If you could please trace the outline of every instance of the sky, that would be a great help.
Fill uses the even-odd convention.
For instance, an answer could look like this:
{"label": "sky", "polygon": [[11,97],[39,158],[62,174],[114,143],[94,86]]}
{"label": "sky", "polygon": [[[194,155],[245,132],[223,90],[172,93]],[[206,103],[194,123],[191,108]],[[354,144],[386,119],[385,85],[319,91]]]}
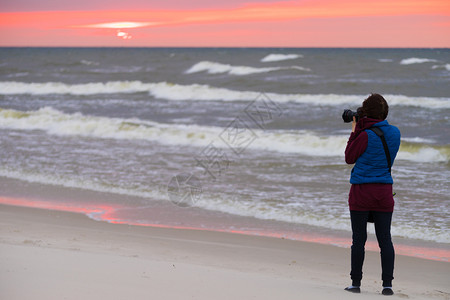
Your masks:
{"label": "sky", "polygon": [[251,1],[237,0],[93,0],[0,0],[0,46],[66,46],[87,47],[91,46],[134,47],[393,47],[450,48],[450,0],[300,0],[292,1],[258,0]]}

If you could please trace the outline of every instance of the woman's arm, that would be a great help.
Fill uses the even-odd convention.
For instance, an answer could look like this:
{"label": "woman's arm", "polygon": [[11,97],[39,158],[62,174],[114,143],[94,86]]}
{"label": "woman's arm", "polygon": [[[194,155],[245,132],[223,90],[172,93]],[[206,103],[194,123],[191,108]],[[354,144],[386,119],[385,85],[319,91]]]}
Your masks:
{"label": "woman's arm", "polygon": [[363,154],[367,147],[368,141],[368,136],[366,132],[357,127],[357,123],[354,118],[352,125],[352,132],[349,138],[345,152],[345,160],[347,164],[354,164],[359,157]]}

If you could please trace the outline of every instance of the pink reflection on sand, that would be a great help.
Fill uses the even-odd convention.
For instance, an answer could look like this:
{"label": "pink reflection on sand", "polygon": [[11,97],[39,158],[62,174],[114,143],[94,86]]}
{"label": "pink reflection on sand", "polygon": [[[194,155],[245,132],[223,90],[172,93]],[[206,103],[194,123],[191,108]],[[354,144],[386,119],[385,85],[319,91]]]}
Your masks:
{"label": "pink reflection on sand", "polygon": [[[79,213],[83,214],[97,221],[105,221],[109,223],[172,229],[178,229],[206,231],[214,231],[238,234],[280,238],[335,246],[349,248],[351,244],[351,239],[342,238],[317,234],[308,234],[272,232],[249,230],[234,230],[208,229],[196,227],[182,226],[175,226],[160,224],[144,223],[122,220],[116,216],[116,211],[124,207],[119,205],[103,204],[90,204],[58,203],[40,200],[5,197],[0,197],[0,204],[16,206],[36,208],[59,211]],[[439,249],[417,246],[402,245],[397,243],[395,247],[396,254],[432,260],[450,262],[450,250]],[[365,250],[378,252],[379,250],[377,243],[372,241],[367,241]]]}
{"label": "pink reflection on sand", "polygon": [[36,208],[51,210],[80,213],[84,214],[91,218],[96,219],[96,216],[104,216],[108,215],[116,210],[120,206],[104,205],[86,206],[86,204],[81,205],[61,203],[57,203],[40,200],[33,200],[18,198],[0,197],[0,204],[11,205],[16,206]]}

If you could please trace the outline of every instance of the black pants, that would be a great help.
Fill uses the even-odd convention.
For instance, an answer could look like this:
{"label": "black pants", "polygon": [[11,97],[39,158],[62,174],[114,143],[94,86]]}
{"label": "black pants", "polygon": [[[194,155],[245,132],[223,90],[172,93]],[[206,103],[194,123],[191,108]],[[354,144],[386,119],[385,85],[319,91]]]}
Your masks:
{"label": "black pants", "polygon": [[381,257],[383,287],[392,286],[395,254],[390,232],[391,226],[392,212],[350,211],[352,228],[353,236],[352,234],[351,261],[351,273],[352,285],[356,286],[360,286],[362,277],[362,270],[365,254],[365,245],[367,238],[367,222],[369,217],[369,213],[372,214],[375,227],[376,235],[380,249]]}

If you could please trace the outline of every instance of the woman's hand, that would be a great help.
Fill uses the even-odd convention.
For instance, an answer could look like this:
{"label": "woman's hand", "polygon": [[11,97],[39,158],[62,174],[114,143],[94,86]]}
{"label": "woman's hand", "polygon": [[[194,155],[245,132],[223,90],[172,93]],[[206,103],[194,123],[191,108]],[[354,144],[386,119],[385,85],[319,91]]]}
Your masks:
{"label": "woman's hand", "polygon": [[352,132],[355,132],[356,128],[356,124],[357,124],[355,115],[353,118],[352,127]]}

